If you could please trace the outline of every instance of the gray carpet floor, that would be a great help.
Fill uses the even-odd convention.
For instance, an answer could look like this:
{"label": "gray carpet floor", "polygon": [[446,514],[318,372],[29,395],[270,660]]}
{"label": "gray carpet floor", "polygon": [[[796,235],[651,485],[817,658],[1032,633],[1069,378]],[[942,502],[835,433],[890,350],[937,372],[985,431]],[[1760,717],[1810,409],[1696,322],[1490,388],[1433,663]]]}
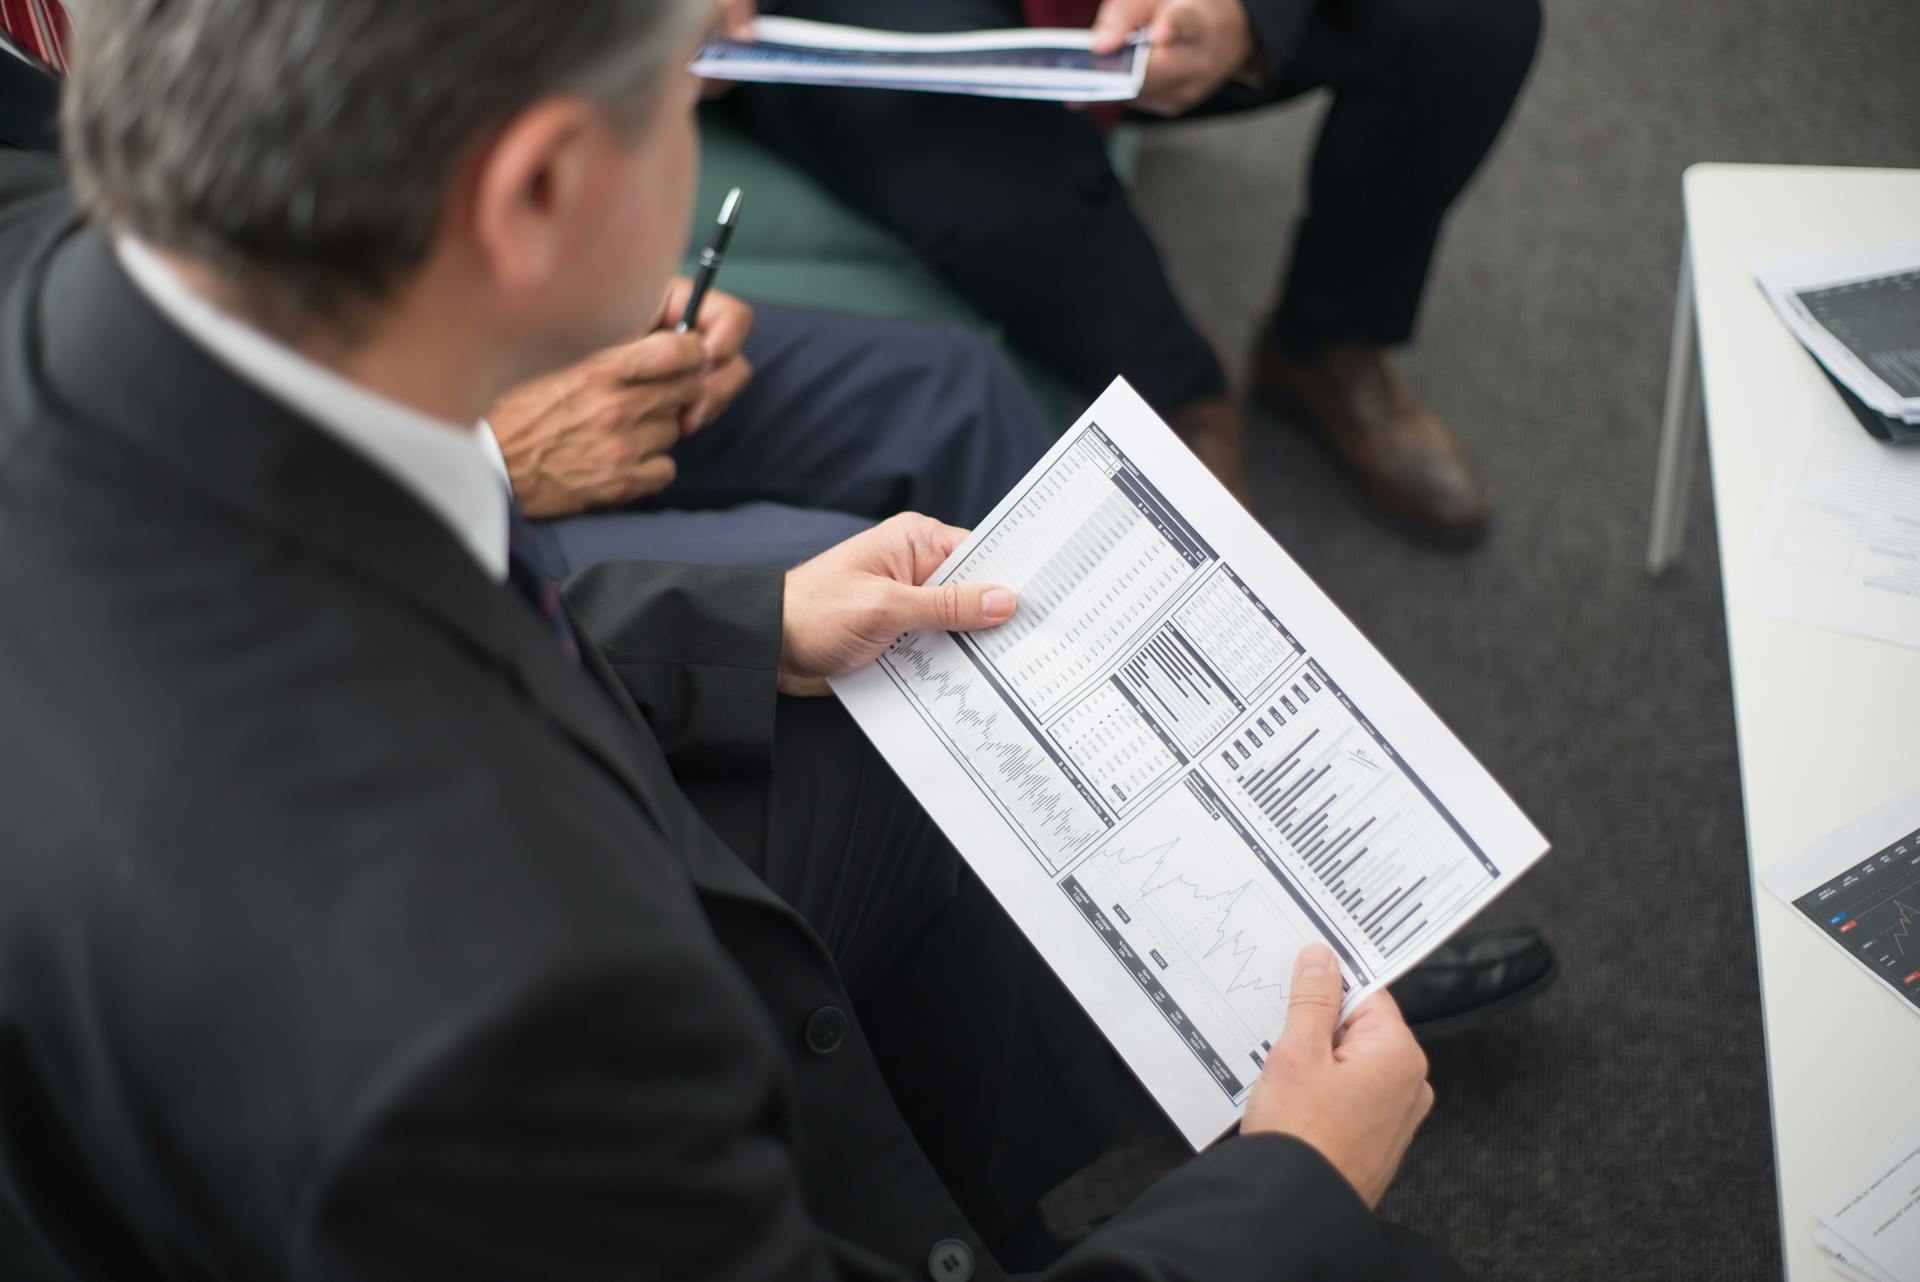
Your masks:
{"label": "gray carpet floor", "polygon": [[[1529,1011],[1433,1050],[1437,1107],[1385,1208],[1392,1217],[1443,1239],[1486,1280],[1756,1279],[1779,1276],[1779,1232],[1723,621],[1707,476],[1701,467],[1684,560],[1665,580],[1649,581],[1643,560],[1681,226],[1680,179],[1685,165],[1703,160],[1920,167],[1920,4],[1913,0],[1547,0],[1547,42],[1511,129],[1450,227],[1406,373],[1473,445],[1498,508],[1489,544],[1465,555],[1419,548],[1374,522],[1316,447],[1284,424],[1258,423],[1252,448],[1258,515],[1492,769],[1555,843],[1555,853],[1489,912],[1489,922],[1542,924],[1564,960],[1559,984]],[[1274,280],[1320,107],[1308,102],[1251,119],[1157,128],[1144,151],[1139,194],[1185,297],[1223,351],[1242,352]],[[1106,1213],[1181,1154],[1178,1143],[1144,1120],[1137,1140],[1051,1201],[1048,1213],[1063,1227]]]}

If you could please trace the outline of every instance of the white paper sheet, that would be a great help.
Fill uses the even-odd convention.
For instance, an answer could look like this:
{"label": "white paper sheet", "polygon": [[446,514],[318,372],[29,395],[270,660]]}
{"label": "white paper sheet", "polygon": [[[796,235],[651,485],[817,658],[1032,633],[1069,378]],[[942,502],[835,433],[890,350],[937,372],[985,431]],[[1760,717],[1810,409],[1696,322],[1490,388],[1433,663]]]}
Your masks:
{"label": "white paper sheet", "polygon": [[1762,876],[1766,887],[1916,1013],[1920,1013],[1920,786],[1914,787],[1837,829],[1801,852],[1773,866]]}
{"label": "white paper sheet", "polygon": [[752,41],[713,40],[699,51],[692,68],[705,79],[888,89],[1061,102],[1128,102],[1139,96],[1151,48],[1138,38],[1116,54],[1094,55],[1090,30],[1028,28],[920,35],[777,17],[760,17]]}
{"label": "white paper sheet", "polygon": [[1920,447],[1890,445],[1865,434],[1830,388],[1821,387],[1810,397],[1786,459],[1775,480],[1733,594],[1734,606],[1839,630],[1859,633],[1920,647]]}
{"label": "white paper sheet", "polygon": [[1823,1231],[1821,1244],[1863,1276],[1895,1282],[1920,1282],[1920,1125],[1915,1125],[1875,1163],[1865,1180],[1856,1188],[1836,1196],[1818,1214]]}
{"label": "white paper sheet", "polygon": [[1828,1256],[1828,1262],[1837,1273],[1856,1282],[1899,1282],[1899,1280],[1881,1271],[1862,1256],[1858,1249],[1829,1229],[1822,1227],[1816,1230],[1815,1241]]}
{"label": "white paper sheet", "polygon": [[1200,1147],[1233,1125],[1285,1019],[1292,962],[1304,943],[1325,940],[1341,957],[1351,1004],[1411,968],[1546,852],[1546,840],[1412,690],[1124,382],[1116,382],[933,578],[994,583],[1020,593],[1013,621],[968,639],[937,632],[905,636],[876,664],[835,684],[835,692],[1193,1145]]}

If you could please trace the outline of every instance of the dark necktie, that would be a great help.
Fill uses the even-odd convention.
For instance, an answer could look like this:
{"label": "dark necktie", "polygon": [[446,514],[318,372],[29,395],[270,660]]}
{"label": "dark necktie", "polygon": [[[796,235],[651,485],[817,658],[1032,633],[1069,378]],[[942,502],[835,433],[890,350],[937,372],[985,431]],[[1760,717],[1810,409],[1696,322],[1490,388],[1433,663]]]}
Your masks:
{"label": "dark necktie", "polygon": [[68,17],[59,0],[0,0],[0,27],[19,47],[65,76],[67,69]]}
{"label": "dark necktie", "polygon": [[580,648],[577,636],[564,610],[557,585],[538,564],[533,551],[536,546],[534,532],[516,504],[509,507],[509,540],[508,581],[528,602],[552,631],[568,659],[576,663],[580,661]]}

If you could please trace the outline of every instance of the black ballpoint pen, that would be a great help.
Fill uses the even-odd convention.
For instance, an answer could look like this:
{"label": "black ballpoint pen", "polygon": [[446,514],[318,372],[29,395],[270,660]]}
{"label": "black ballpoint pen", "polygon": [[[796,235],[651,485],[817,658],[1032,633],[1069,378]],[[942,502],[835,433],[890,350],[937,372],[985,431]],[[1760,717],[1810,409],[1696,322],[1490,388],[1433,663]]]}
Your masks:
{"label": "black ballpoint pen", "polygon": [[740,188],[734,187],[728,194],[719,215],[712,242],[700,255],[699,264],[682,316],[676,327],[676,333],[687,333],[697,325],[699,309],[721,266],[738,219],[742,194]]}

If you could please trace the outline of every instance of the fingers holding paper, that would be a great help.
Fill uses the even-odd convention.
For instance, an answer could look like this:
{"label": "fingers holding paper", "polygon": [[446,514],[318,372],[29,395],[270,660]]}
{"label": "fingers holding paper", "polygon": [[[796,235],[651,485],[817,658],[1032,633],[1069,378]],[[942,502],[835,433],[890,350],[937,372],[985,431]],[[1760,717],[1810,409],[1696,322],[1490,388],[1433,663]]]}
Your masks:
{"label": "fingers holding paper", "polygon": [[969,532],[920,515],[908,514],[891,519],[788,572],[779,689],[790,695],[815,696],[827,693],[826,679],[852,672],[875,659],[902,634],[919,630],[976,631],[1004,624],[1015,613],[1015,595],[1010,589],[994,584],[927,584],[928,579],[964,540]]}
{"label": "fingers holding paper", "polygon": [[1338,964],[1329,948],[1316,944],[1302,950],[1295,963],[1286,1027],[1248,1101],[1242,1131],[1293,1135],[1317,1149],[1350,1183],[1371,1208],[1385,1195],[1416,1132],[1431,1110],[1434,1096],[1426,1077],[1428,1062],[1390,996],[1382,990],[1360,1005],[1342,1026],[1340,1014],[1343,992]]}
{"label": "fingers holding paper", "polygon": [[1105,0],[1093,27],[1095,52],[1111,53],[1121,48],[1133,32],[1145,28],[1152,47],[1144,85],[1133,107],[1159,115],[1182,115],[1214,95],[1226,83],[1253,63],[1258,48],[1252,24],[1242,0]]}

